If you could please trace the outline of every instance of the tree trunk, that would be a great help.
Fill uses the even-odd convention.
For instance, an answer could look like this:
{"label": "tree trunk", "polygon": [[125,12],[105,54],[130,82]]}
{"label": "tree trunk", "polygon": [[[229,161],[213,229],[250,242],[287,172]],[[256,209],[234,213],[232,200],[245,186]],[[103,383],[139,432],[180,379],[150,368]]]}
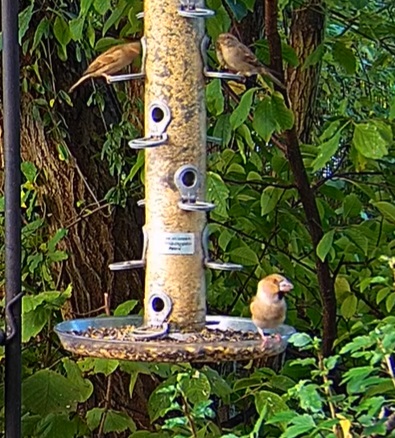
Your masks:
{"label": "tree trunk", "polygon": [[311,135],[314,118],[319,76],[321,63],[318,63],[307,68],[303,68],[305,62],[308,56],[312,54],[322,42],[324,34],[324,24],[325,16],[321,0],[312,0],[309,4],[293,11],[289,39],[290,44],[294,49],[299,60],[299,64],[296,68],[289,67],[287,73],[287,87],[288,93],[295,116],[295,125],[297,134],[300,142],[308,144],[311,140]]}

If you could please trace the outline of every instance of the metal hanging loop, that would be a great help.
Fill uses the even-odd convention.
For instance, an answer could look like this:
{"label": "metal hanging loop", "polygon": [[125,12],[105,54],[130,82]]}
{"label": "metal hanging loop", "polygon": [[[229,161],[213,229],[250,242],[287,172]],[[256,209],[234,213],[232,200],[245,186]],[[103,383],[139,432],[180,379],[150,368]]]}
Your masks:
{"label": "metal hanging loop", "polygon": [[146,137],[132,140],[127,144],[133,149],[142,149],[159,146],[165,144],[168,139],[168,134],[165,132],[171,120],[171,113],[169,108],[163,101],[153,101],[149,107],[148,134]]}
{"label": "metal hanging loop", "polygon": [[141,40],[142,54],[141,67],[141,71],[137,73],[126,74],[122,75],[111,75],[107,76],[107,83],[111,84],[113,83],[120,82],[137,79],[141,79],[145,78],[145,61],[147,52],[146,49],[146,38],[142,36]]}
{"label": "metal hanging loop", "polygon": [[112,271],[128,270],[140,268],[144,268],[146,264],[146,256],[148,244],[148,235],[145,225],[142,229],[143,231],[143,245],[142,256],[140,260],[134,260],[118,262],[115,262],[109,265],[109,269]]}
{"label": "metal hanging loop", "polygon": [[178,15],[188,18],[209,18],[215,15],[215,11],[205,8],[196,7],[196,4],[194,0],[180,0],[180,7],[178,10]]}
{"label": "metal hanging loop", "polygon": [[1,329],[0,334],[0,345],[4,345],[8,342],[12,340],[16,333],[17,329],[12,312],[12,308],[14,304],[21,300],[23,296],[23,292],[21,292],[15,296],[10,300],[6,303],[5,310],[6,315],[7,319],[7,323],[8,333],[6,334]]}
{"label": "metal hanging loop", "polygon": [[228,271],[239,271],[243,269],[243,265],[234,263],[213,261],[209,259],[208,242],[208,227],[206,226],[202,234],[202,244],[204,259],[204,264],[206,268],[210,269]]}
{"label": "metal hanging loop", "polygon": [[198,200],[198,191],[201,185],[201,178],[198,169],[192,165],[184,165],[177,170],[174,176],[174,181],[181,195],[181,199],[178,203],[179,208],[186,211],[204,211],[208,212],[213,210],[216,206],[214,204],[207,202]]}

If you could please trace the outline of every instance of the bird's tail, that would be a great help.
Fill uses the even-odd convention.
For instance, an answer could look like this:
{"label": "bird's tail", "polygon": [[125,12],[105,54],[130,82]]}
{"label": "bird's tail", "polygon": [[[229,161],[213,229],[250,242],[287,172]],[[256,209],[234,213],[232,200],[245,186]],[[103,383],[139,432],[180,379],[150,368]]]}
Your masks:
{"label": "bird's tail", "polygon": [[83,75],[76,83],[71,86],[68,92],[71,93],[82,83],[86,80],[92,76],[90,75]]}
{"label": "bird's tail", "polygon": [[264,66],[260,69],[259,73],[264,76],[268,78],[275,84],[282,89],[286,89],[286,86],[276,77],[274,72],[268,69],[268,68]]}

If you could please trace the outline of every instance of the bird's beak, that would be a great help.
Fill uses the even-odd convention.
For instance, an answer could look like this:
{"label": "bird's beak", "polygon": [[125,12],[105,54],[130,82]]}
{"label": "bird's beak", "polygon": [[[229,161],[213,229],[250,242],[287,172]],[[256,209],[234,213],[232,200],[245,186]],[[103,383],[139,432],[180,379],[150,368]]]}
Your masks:
{"label": "bird's beak", "polygon": [[280,291],[283,292],[288,292],[292,290],[294,286],[293,285],[289,280],[285,279],[284,280],[280,282],[279,287]]}

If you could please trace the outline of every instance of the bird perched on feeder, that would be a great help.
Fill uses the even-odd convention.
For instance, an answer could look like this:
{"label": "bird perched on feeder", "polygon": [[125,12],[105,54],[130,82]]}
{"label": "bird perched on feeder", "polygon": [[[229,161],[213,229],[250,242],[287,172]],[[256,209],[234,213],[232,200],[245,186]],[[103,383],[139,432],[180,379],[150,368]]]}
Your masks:
{"label": "bird perched on feeder", "polygon": [[284,322],[286,315],[287,306],[284,298],[285,294],[293,289],[293,284],[287,279],[281,275],[277,274],[271,274],[261,280],[258,284],[257,293],[251,303],[250,308],[252,316],[252,320],[263,339],[262,346],[265,346],[266,341],[266,337],[263,330],[276,328]]}
{"label": "bird perched on feeder", "polygon": [[83,75],[69,90],[70,93],[83,82],[89,78],[104,77],[108,82],[108,76],[117,73],[125,67],[132,63],[135,58],[137,58],[141,51],[141,45],[139,41],[134,41],[112,47],[97,57],[88,67],[83,74]]}
{"label": "bird perched on feeder", "polygon": [[216,54],[221,67],[224,67],[235,73],[248,77],[259,74],[268,78],[280,88],[285,89],[284,84],[276,77],[274,72],[260,62],[251,50],[242,43],[233,35],[229,33],[224,33],[219,35],[216,44]]}

